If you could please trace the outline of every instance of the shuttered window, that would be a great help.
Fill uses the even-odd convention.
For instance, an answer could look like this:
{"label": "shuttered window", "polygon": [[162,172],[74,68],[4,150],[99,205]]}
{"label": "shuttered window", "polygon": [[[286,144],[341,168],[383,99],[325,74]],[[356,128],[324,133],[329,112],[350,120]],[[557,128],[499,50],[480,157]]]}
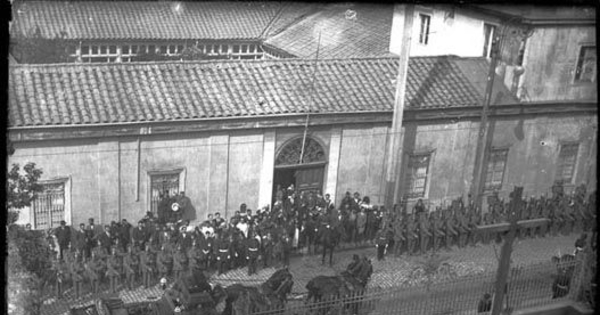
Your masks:
{"label": "shuttered window", "polygon": [[507,160],[508,153],[508,149],[492,149],[491,151],[489,160],[487,165],[487,169],[485,183],[485,190],[498,190],[502,188],[502,184]]}
{"label": "shuttered window", "polygon": [[579,146],[579,144],[565,144],[561,145],[558,160],[557,167],[556,180],[561,180],[567,184],[571,184],[573,180],[575,168]]}

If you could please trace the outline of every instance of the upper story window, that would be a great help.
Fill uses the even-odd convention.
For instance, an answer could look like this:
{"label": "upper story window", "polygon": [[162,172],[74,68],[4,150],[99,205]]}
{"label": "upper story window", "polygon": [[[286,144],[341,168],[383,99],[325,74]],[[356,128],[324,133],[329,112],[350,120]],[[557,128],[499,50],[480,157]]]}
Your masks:
{"label": "upper story window", "polygon": [[575,82],[594,82],[596,78],[597,72],[597,63],[596,46],[582,46],[580,50],[579,56],[577,61],[577,65],[575,75]]}
{"label": "upper story window", "polygon": [[567,184],[572,184],[574,176],[578,153],[579,147],[579,143],[564,144],[560,146],[560,151],[558,159],[557,167],[556,180],[561,180]]}
{"label": "upper story window", "polygon": [[508,149],[492,149],[491,151],[489,160],[487,166],[487,170],[485,180],[485,191],[494,190],[498,190],[502,188],[502,183],[507,161],[508,153]]}
{"label": "upper story window", "polygon": [[429,166],[431,158],[431,154],[429,152],[428,154],[410,155],[409,158],[407,172],[405,181],[405,185],[406,189],[405,196],[408,198],[419,198],[425,196],[427,181],[429,173]]}
{"label": "upper story window", "polygon": [[158,205],[163,196],[168,196],[172,197],[178,195],[180,191],[180,184],[181,180],[182,170],[173,170],[175,171],[156,172],[150,173],[150,208],[152,212],[156,214],[158,211]]}
{"label": "upper story window", "polygon": [[430,21],[431,17],[428,15],[423,14],[419,14],[420,22],[420,23],[419,43],[427,46],[430,30]]}
{"label": "upper story window", "polygon": [[495,25],[484,23],[484,44],[482,57],[491,58],[493,49],[494,49],[497,43],[496,44],[495,38],[497,35],[497,28]]}

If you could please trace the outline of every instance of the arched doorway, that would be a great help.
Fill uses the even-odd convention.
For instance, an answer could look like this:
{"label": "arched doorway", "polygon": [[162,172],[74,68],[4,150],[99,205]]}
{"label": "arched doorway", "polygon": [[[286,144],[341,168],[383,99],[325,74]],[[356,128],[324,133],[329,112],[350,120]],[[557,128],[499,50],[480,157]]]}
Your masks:
{"label": "arched doorway", "polygon": [[276,156],[273,185],[273,203],[277,194],[278,187],[285,189],[293,183],[298,191],[317,192],[322,192],[323,186],[325,165],[327,164],[326,153],[322,145],[314,139],[310,138],[306,138],[306,142],[304,145],[304,150],[302,162],[300,158],[302,150],[303,138],[299,137],[289,141],[281,148]]}

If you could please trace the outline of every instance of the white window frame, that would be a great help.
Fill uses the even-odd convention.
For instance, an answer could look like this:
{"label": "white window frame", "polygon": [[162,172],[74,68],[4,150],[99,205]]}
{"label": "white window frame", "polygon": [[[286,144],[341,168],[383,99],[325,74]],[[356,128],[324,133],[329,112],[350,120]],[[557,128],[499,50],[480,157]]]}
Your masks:
{"label": "white window frame", "polygon": [[[566,185],[572,185],[575,183],[575,179],[577,172],[577,168],[579,161],[579,157],[581,150],[581,144],[578,142],[564,142],[559,145],[556,167],[555,180],[560,180]],[[562,176],[564,172],[563,173],[563,168],[566,161],[561,160],[564,158],[563,154],[563,149],[567,147],[571,147],[572,146],[576,146],[576,150],[574,155],[574,159],[570,176],[570,180],[566,179]]]}
{"label": "white window frame", "polygon": [[[495,37],[497,36],[498,26],[494,24],[484,22],[482,28],[483,26],[484,40],[484,57],[489,58],[491,58],[492,47],[493,47]],[[491,30],[490,34],[488,35],[486,31],[486,26],[489,26]],[[487,42],[487,48],[486,45],[486,40]]]}
{"label": "white window frame", "polygon": [[187,170],[184,166],[183,168],[179,168],[163,170],[151,170],[147,172],[147,200],[146,211],[152,211],[152,176],[171,175],[179,174],[179,183],[178,192],[185,191],[186,176]]}
{"label": "white window frame", "polygon": [[[64,200],[63,219],[68,225],[72,225],[72,183],[70,175],[69,177],[61,177],[37,181],[41,185],[64,184]],[[29,208],[29,222],[33,229],[38,229],[36,222],[34,205],[33,202]]]}
{"label": "white window frame", "polygon": [[[586,83],[595,82],[597,79],[597,48],[595,44],[583,44],[579,46],[575,70],[574,73],[574,83]],[[583,55],[584,49],[592,49],[596,50],[596,66],[592,67],[594,72],[593,71],[592,77],[588,80],[581,79],[581,71],[584,67],[583,66]]]}
{"label": "white window frame", "polygon": [[[509,152],[510,152],[509,148],[504,147],[500,148],[492,148],[490,151],[488,160],[485,169],[484,191],[488,192],[490,191],[501,190],[503,186],[508,162]],[[499,153],[504,152],[504,156],[505,158],[503,168],[501,172],[500,185],[494,184],[494,177],[497,172],[495,169],[497,165],[492,165],[492,173],[491,171],[492,176],[490,179],[488,175],[489,173],[488,171],[491,163],[495,163],[493,159],[495,153]]]}
{"label": "white window frame", "polygon": [[[429,42],[429,35],[431,34],[430,30],[431,26],[431,14],[419,13],[419,44],[426,46]],[[426,24],[425,29],[424,28],[424,24]]]}

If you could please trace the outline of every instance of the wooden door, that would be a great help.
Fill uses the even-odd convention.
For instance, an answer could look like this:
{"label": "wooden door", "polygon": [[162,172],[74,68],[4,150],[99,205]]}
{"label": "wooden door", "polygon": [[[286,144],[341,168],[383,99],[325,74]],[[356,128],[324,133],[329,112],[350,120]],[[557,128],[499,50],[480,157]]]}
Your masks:
{"label": "wooden door", "polygon": [[323,165],[318,167],[301,169],[297,169],[295,178],[298,191],[321,191],[322,189],[324,173],[324,169]]}

